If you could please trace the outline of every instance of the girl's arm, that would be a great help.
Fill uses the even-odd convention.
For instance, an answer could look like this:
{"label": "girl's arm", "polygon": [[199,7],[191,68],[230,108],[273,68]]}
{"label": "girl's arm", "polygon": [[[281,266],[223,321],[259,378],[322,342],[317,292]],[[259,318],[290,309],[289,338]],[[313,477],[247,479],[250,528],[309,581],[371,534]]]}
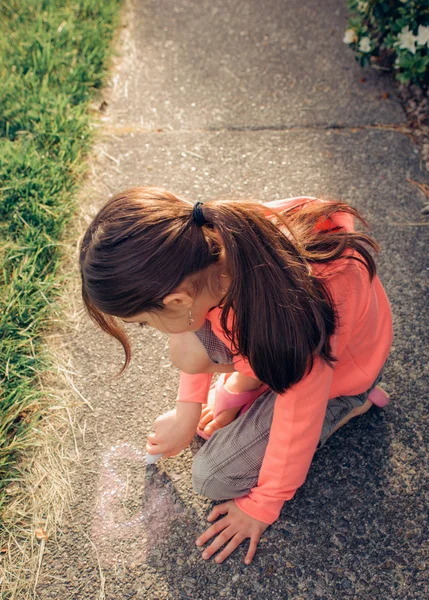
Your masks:
{"label": "girl's arm", "polygon": [[204,404],[207,402],[208,395],[213,376],[213,373],[189,374],[182,372],[181,371],[178,394],[176,401],[179,402],[194,402]]}
{"label": "girl's arm", "polygon": [[257,486],[251,490],[247,496],[235,499],[236,505],[248,515],[267,524],[273,523],[278,517],[285,501],[292,499],[299,487],[304,483],[320,437],[333,376],[333,369],[317,358],[310,374],[284,394],[278,396],[276,400],[269,440],[261,468]]}

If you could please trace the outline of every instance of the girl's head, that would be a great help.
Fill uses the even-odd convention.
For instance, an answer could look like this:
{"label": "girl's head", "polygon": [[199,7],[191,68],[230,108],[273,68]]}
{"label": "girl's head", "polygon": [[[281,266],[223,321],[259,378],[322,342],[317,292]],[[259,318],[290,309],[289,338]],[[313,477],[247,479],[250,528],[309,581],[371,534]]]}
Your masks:
{"label": "girl's head", "polygon": [[217,283],[221,278],[222,249],[213,227],[199,227],[192,218],[193,205],[164,190],[156,188],[133,188],[115,196],[100,211],[87,231],[82,244],[80,258],[83,298],[90,314],[103,329],[124,341],[123,334],[112,316],[131,322],[146,322],[167,333],[177,333],[197,329],[202,326],[207,310],[201,315],[201,310],[213,295],[217,297]]}
{"label": "girl's head", "polygon": [[[193,205],[162,189],[141,187],[130,189],[113,197],[97,214],[84,236],[80,256],[83,301],[92,319],[106,332],[118,339],[124,347],[127,366],[131,355],[128,339],[118,320],[144,322],[164,332],[175,333],[199,329],[209,309],[220,304],[222,308],[221,325],[232,341],[236,351],[248,359],[256,375],[280,393],[301,379],[312,363],[313,355],[320,354],[326,361],[332,361],[329,339],[335,328],[335,312],[327,292],[321,281],[312,274],[311,265],[316,262],[326,262],[339,259],[346,249],[356,250],[354,258],[364,263],[372,277],[375,272],[374,261],[363,244],[376,245],[368,236],[356,233],[348,234],[333,225],[325,226],[333,212],[345,212],[360,218],[355,210],[342,203],[309,203],[282,216],[255,202],[209,201],[202,206],[205,224],[198,224],[193,216]],[[232,324],[227,318],[233,312]],[[318,227],[322,219],[324,226]]]}

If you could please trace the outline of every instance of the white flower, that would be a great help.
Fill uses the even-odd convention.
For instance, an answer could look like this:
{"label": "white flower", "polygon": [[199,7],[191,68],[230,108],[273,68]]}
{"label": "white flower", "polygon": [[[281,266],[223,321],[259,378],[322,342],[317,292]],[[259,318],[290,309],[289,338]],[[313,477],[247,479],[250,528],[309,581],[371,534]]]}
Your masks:
{"label": "white flower", "polygon": [[356,42],[358,39],[357,32],[353,29],[347,29],[345,32],[343,40],[344,43],[349,44]]}
{"label": "white flower", "polygon": [[418,45],[422,45],[422,46],[426,44],[429,48],[429,26],[424,26],[420,25],[418,29],[418,32],[416,40]]}
{"label": "white flower", "polygon": [[366,37],[365,37],[361,39],[359,45],[359,51],[364,52],[369,52],[371,51],[371,47],[370,38]]}
{"label": "white flower", "polygon": [[364,2],[366,1],[359,0],[357,4],[357,7],[358,11],[363,13],[366,12],[367,8],[368,8],[369,2]]}
{"label": "white flower", "polygon": [[415,55],[416,50],[416,46],[415,46],[417,38],[412,32],[409,28],[409,26],[404,27],[398,35],[398,42],[394,44],[397,45],[400,49],[404,49],[408,50]]}

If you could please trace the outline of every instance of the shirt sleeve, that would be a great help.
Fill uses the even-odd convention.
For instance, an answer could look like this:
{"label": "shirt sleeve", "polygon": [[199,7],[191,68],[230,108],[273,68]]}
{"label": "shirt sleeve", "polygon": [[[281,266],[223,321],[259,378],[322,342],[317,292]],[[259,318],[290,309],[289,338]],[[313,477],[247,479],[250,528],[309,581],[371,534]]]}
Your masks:
{"label": "shirt sleeve", "polygon": [[195,402],[203,404],[208,402],[207,401],[213,374],[209,373],[195,374],[188,374],[181,371],[180,376],[178,395],[176,401]]}
{"label": "shirt sleeve", "polygon": [[320,437],[328,400],[333,374],[332,368],[317,358],[310,373],[303,379],[285,393],[278,396],[275,402],[273,418],[267,447],[261,468],[257,486],[251,490],[247,496],[235,500],[236,504],[247,514],[263,522],[270,524],[277,519],[285,501],[291,499],[298,488],[304,483]]}

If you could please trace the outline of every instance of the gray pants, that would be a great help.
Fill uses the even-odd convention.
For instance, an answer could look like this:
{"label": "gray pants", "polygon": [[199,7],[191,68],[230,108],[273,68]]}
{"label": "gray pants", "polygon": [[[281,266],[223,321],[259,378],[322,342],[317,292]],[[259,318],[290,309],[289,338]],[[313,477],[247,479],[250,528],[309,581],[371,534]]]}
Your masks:
{"label": "gray pants", "polygon": [[[250,489],[256,486],[268,442],[277,392],[268,389],[257,399],[246,413],[238,417],[230,424],[215,432],[194,457],[192,472],[194,489],[199,494],[215,500],[226,500],[246,495]],[[337,424],[355,408],[365,403],[371,390],[381,381],[381,373],[368,391],[355,396],[343,396],[329,400],[318,447],[322,447]],[[224,345],[211,331],[210,324],[207,320],[202,329],[196,332],[212,361],[222,363],[232,362],[232,355]]]}

